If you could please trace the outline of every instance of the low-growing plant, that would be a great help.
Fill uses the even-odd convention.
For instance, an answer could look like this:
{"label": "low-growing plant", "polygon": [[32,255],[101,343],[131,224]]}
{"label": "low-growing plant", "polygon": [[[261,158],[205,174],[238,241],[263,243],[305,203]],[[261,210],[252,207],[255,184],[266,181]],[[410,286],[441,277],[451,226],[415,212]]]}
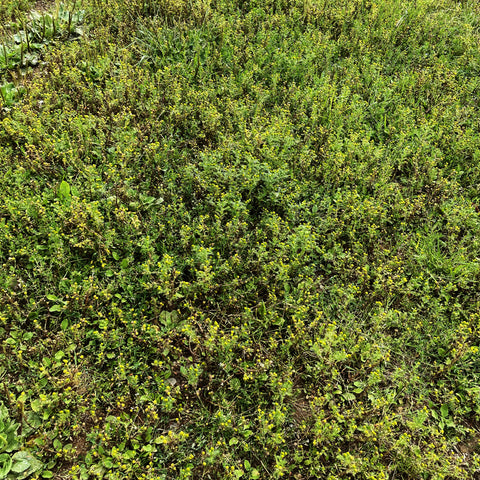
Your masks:
{"label": "low-growing plant", "polygon": [[[44,64],[1,92],[13,96],[0,118],[0,374],[19,447],[2,456],[5,467],[17,452],[27,452],[43,463],[32,478],[247,479],[470,479],[480,473],[479,320],[480,197],[478,159],[478,51],[480,11],[474,2],[418,0],[392,1],[201,1],[86,0],[75,8],[86,12],[82,24],[90,32],[69,43],[57,35],[41,53]],[[22,53],[26,55],[54,25],[34,14]],[[29,30],[18,14],[14,35]],[[23,84],[22,96],[13,92]]]}
{"label": "low-growing plant", "polygon": [[0,479],[6,479],[19,480],[24,479],[41,469],[42,463],[26,450],[21,450],[23,436],[19,433],[20,423],[17,423],[10,418],[7,407],[0,403]]}

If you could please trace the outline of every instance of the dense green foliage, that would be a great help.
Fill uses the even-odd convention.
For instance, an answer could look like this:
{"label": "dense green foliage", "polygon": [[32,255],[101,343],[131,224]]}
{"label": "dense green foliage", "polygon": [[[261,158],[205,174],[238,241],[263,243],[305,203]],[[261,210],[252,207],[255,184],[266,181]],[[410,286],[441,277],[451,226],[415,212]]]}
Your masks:
{"label": "dense green foliage", "polygon": [[[17,94],[4,101],[0,121],[0,398],[16,448],[0,457],[5,471],[19,451],[32,478],[177,479],[471,479],[480,473],[480,153],[480,8],[476,2],[447,0],[83,0],[63,7],[83,21],[83,37],[55,36],[41,50],[42,62],[29,72],[5,66],[2,83],[15,85]],[[26,14],[35,2],[7,0],[0,9],[0,17],[12,21],[3,44],[35,18]]]}

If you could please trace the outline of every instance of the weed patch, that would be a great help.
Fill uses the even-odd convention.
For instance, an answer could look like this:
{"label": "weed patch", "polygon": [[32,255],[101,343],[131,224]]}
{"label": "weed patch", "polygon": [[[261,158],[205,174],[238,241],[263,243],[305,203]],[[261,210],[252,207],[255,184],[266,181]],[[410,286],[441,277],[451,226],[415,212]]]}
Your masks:
{"label": "weed patch", "polygon": [[[0,397],[2,401],[0,431],[0,478],[207,479],[470,479],[479,475],[480,228],[478,151],[479,9],[474,2],[415,0],[396,1],[270,0],[266,1],[86,0],[30,14],[32,3],[9,1],[0,14],[12,24],[3,39],[0,133]],[[37,55],[39,67],[20,82],[21,70],[31,68]]]}

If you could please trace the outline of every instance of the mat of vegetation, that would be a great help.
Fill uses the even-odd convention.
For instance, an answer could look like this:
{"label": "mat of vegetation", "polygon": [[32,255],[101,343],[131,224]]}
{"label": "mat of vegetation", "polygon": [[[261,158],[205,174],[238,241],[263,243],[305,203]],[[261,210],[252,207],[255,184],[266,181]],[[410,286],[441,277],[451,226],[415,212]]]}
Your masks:
{"label": "mat of vegetation", "polygon": [[[57,37],[41,50],[41,64],[23,76],[6,61],[2,81],[21,83],[21,91],[2,105],[0,119],[0,478],[143,479],[473,479],[480,475],[480,5],[471,0],[86,0],[65,4],[64,11],[81,13],[85,35]],[[6,0],[0,14],[26,33],[38,14],[24,12],[41,7],[34,2]],[[59,8],[56,2],[41,2],[43,9]]]}

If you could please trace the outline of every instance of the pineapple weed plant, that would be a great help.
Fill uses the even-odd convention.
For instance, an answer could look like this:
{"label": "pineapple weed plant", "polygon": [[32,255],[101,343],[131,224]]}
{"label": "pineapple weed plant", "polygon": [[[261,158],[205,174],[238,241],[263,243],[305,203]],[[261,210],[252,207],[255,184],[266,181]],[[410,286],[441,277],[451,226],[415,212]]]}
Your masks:
{"label": "pineapple weed plant", "polygon": [[[22,76],[23,94],[0,102],[0,265],[0,478],[134,479],[473,479],[480,473],[480,266],[480,75],[480,6],[472,0],[86,0],[65,4],[64,10],[83,19],[83,36],[73,41],[61,34],[41,49],[42,63]],[[10,36],[33,30],[35,2],[7,0],[0,9],[6,28],[1,41],[15,50]],[[7,61],[2,74],[7,81],[20,73]],[[57,15],[60,5],[52,2],[44,15]]]}

